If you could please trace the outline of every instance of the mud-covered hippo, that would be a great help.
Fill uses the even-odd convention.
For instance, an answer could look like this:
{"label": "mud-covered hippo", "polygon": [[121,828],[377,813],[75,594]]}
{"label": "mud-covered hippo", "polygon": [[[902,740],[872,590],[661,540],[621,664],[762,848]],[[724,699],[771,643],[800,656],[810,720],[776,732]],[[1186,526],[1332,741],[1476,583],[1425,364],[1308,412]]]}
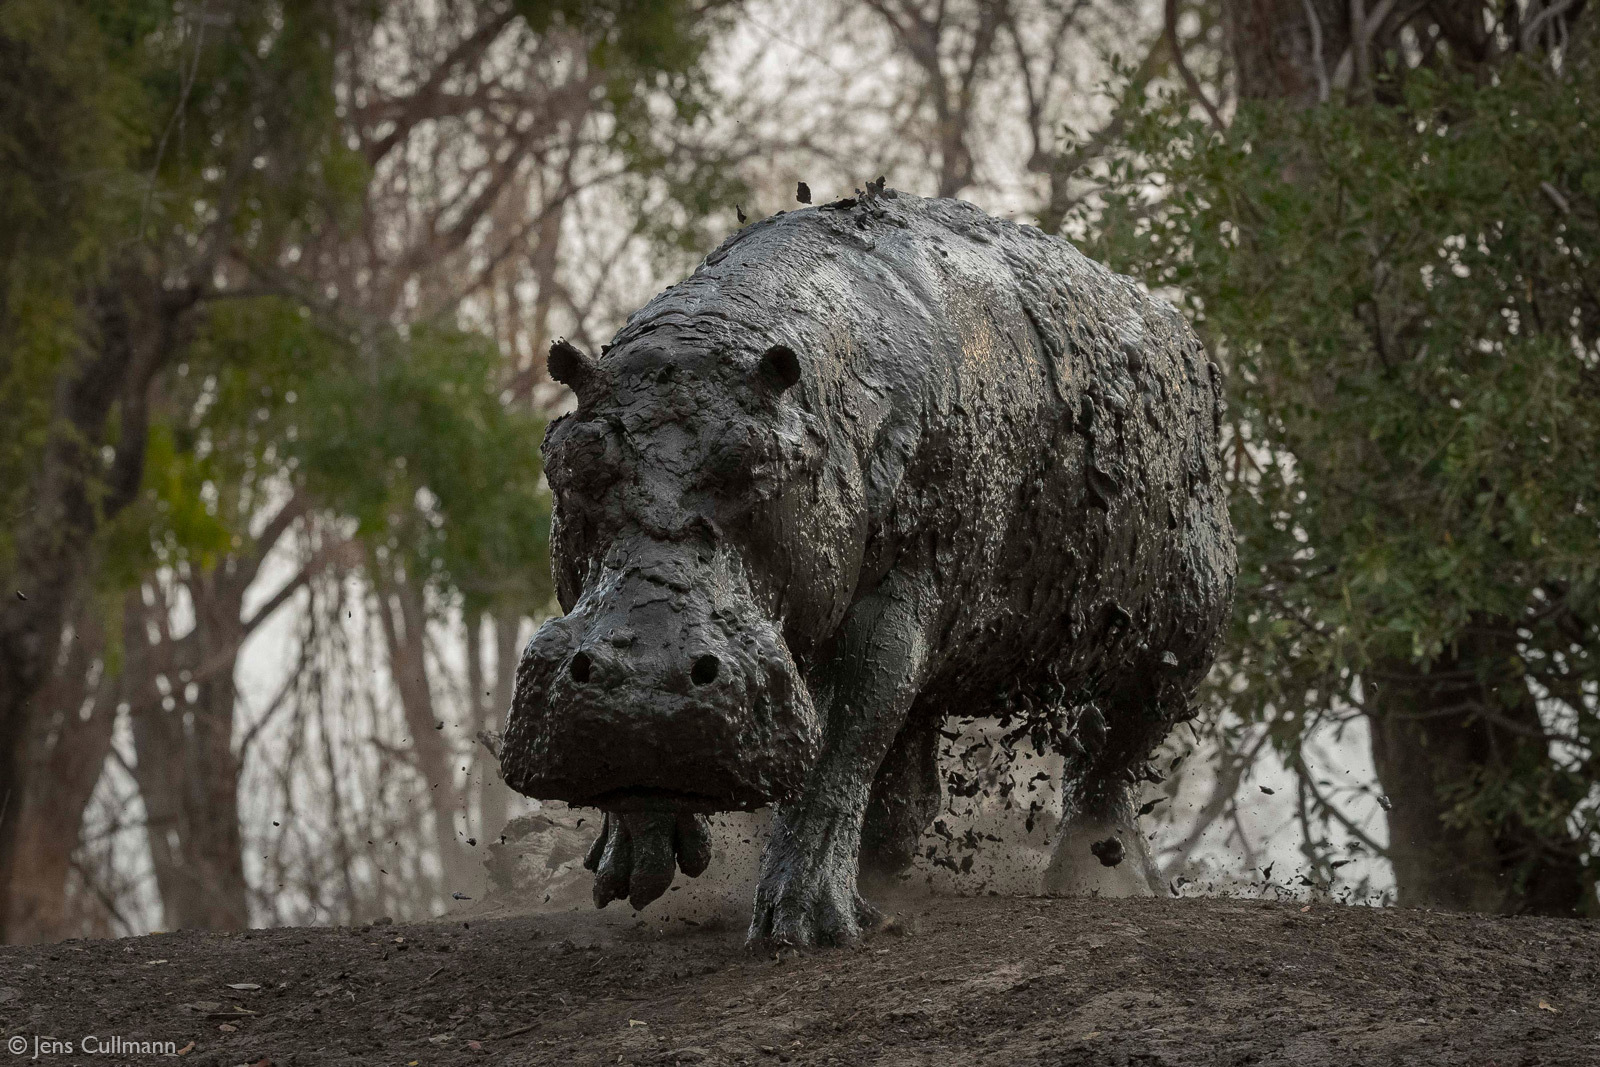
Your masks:
{"label": "mud-covered hippo", "polygon": [[626,896],[639,908],[665,891],[677,866],[697,875],[709,860],[703,813],[776,805],[749,933],[754,942],[800,945],[848,942],[879,918],[858,892],[858,874],[901,870],[940,804],[937,734],[946,717],[1054,708],[1070,818],[1131,829],[1130,791],[1151,750],[1181,718],[1211,661],[1233,590],[1235,555],[1218,454],[1222,398],[1218,371],[1177,311],[1037,229],[992,218],[968,203],[900,195],[877,184],[858,197],[767,218],[732,235],[694,273],[635,313],[597,360],[560,341],[550,350],[550,374],[576,391],[578,409],[552,424],[543,446],[554,503],[552,546],[562,616],[542,626],[523,653],[501,755],[505,781],[526,795],[604,809],[605,827],[590,856],[597,905]]}

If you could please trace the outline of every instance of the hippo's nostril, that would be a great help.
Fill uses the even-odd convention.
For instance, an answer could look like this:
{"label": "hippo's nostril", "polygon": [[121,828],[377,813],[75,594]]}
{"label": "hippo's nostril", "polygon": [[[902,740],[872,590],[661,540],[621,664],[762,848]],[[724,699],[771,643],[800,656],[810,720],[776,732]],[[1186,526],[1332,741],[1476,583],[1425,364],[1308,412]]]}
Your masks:
{"label": "hippo's nostril", "polygon": [[708,685],[717,678],[720,666],[719,661],[715,655],[707,654],[697,658],[692,666],[691,679],[696,685]]}
{"label": "hippo's nostril", "polygon": [[589,656],[583,652],[579,652],[573,658],[569,667],[569,672],[573,680],[581,684],[587,683],[590,679],[592,662]]}

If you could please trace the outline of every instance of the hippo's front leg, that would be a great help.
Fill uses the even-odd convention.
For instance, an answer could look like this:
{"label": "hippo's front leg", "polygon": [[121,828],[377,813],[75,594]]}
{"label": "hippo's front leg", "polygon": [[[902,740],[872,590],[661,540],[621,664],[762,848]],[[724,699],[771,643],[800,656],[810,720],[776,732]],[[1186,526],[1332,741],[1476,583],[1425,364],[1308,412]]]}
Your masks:
{"label": "hippo's front leg", "polygon": [[882,918],[860,895],[857,882],[863,820],[874,776],[900,728],[923,681],[927,665],[929,604],[908,581],[889,581],[885,589],[859,602],[849,614],[834,657],[818,669],[817,699],[827,716],[822,752],[807,777],[802,794],[778,809],[763,857],[749,939],[751,944],[774,947],[848,944]]}

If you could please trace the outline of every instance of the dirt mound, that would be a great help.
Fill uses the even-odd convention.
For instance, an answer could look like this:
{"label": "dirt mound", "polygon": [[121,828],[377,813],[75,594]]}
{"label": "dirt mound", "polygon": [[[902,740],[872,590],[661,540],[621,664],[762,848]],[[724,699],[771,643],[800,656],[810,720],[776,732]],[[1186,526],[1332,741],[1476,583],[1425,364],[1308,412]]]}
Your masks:
{"label": "dirt mound", "polygon": [[115,1041],[171,1042],[186,1064],[514,1064],[1009,1064],[1557,1065],[1600,1065],[1600,925],[1588,922],[1219,900],[936,898],[901,901],[902,935],[880,935],[860,948],[778,958],[747,955],[736,922],[653,921],[614,906],[606,912],[341,929],[283,929],[228,936],[186,933],[0,950],[0,1040],[56,1038],[74,1051],[42,1049],[37,1063],[156,1063],[154,1053],[105,1054]]}

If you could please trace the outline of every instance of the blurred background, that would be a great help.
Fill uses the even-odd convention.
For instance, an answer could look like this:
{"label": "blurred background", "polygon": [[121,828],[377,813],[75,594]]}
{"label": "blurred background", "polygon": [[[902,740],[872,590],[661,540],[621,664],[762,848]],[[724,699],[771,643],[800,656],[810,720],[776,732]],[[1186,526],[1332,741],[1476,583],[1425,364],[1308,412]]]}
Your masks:
{"label": "blurred background", "polygon": [[[1231,404],[1224,436],[1242,574],[1230,638],[1196,710],[1153,761],[1140,816],[1171,894],[1238,893],[1556,915],[1596,910],[1600,617],[1600,16],[1583,0],[5,0],[0,16],[0,912],[7,940],[436,916],[486,892],[537,903],[542,882],[570,876],[591,827],[508,792],[474,734],[501,725],[520,648],[553,605],[539,439],[570,397],[543,369],[553,337],[596,351],[628,314],[748,219],[791,208],[802,179],[822,203],[875,180],[1043,226],[1182,306],[1225,371]],[[948,804],[910,878],[955,892],[1027,891],[1059,813],[1049,756],[1007,761],[1028,739],[956,721],[946,755]]]}

